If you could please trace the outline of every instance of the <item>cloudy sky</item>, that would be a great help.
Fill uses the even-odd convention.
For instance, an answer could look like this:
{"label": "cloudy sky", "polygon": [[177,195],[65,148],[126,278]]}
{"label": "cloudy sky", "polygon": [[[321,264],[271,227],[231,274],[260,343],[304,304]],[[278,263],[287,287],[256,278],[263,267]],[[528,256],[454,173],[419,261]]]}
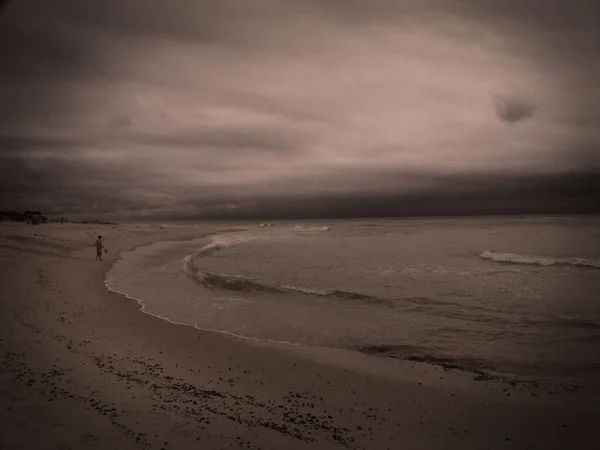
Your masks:
{"label": "cloudy sky", "polygon": [[117,217],[340,216],[510,212],[587,212],[599,209],[595,198],[600,192],[600,34],[597,28],[600,18],[597,0],[574,0],[554,3],[544,0],[88,0],[12,0],[0,11],[0,209],[33,208],[56,214],[113,215]]}

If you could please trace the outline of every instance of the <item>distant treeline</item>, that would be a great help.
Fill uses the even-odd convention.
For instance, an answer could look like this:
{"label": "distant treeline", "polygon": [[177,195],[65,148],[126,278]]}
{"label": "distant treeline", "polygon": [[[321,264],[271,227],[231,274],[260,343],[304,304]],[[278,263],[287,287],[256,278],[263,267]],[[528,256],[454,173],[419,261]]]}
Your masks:
{"label": "distant treeline", "polygon": [[0,221],[6,221],[23,222],[36,225],[42,223],[48,223],[48,218],[39,211],[29,211],[29,210],[22,213],[11,211],[0,211]]}
{"label": "distant treeline", "polygon": [[81,221],[72,220],[66,217],[62,217],[54,219],[49,219],[39,211],[29,211],[29,210],[22,213],[11,211],[0,211],[0,221],[6,221],[21,222],[34,225],[50,223],[58,223],[95,224],[100,224],[111,225],[114,223],[110,222],[97,220],[79,220]]}

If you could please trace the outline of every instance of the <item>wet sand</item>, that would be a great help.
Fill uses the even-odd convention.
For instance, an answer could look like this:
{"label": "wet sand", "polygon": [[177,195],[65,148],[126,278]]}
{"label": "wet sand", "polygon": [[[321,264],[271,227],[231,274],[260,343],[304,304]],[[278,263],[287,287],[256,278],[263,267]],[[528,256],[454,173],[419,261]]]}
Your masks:
{"label": "wet sand", "polygon": [[[0,449],[273,449],[599,449],[600,395],[585,389],[571,390],[545,385],[513,384],[495,380],[476,380],[474,375],[425,364],[401,362],[351,352],[260,343],[174,324],[141,312],[139,303],[104,288],[104,275],[120,252],[157,241],[197,238],[215,231],[215,227],[185,228],[58,224],[38,226],[0,223]],[[101,233],[109,250],[104,262],[95,261],[94,239]]]}

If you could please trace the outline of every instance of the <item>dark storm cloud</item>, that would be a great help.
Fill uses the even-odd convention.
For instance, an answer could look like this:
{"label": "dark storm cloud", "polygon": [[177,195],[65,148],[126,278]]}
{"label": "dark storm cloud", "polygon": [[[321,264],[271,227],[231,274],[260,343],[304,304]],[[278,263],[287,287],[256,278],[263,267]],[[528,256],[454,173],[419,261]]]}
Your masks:
{"label": "dark storm cloud", "polygon": [[46,81],[56,79],[63,80],[80,80],[105,76],[107,61],[103,54],[111,52],[111,41],[106,39],[102,35],[94,34],[80,24],[73,24],[58,15],[52,6],[55,2],[42,2],[38,0],[12,0],[6,6],[0,17],[0,43],[2,54],[0,61],[0,75],[16,78],[26,78],[35,82],[39,80]]}
{"label": "dark storm cloud", "polygon": [[[0,157],[0,162],[3,168],[3,176],[0,180],[0,198],[3,205],[8,208],[24,208],[23,200],[28,207],[51,211],[58,213],[67,213],[75,211],[109,212],[124,208],[132,211],[157,205],[151,187],[146,184],[149,179],[157,183],[163,183],[163,188],[174,190],[172,186],[165,185],[166,180],[163,173],[158,168],[154,170],[139,170],[133,167],[129,170],[123,170],[122,165],[108,162],[102,164],[79,159],[43,157],[39,158],[16,158],[8,156]],[[127,194],[136,186],[145,186],[146,192],[131,196]]]}
{"label": "dark storm cloud", "polygon": [[[589,192],[597,192],[595,169],[600,167],[598,124],[600,120],[598,7],[592,0],[556,3],[537,0],[427,1],[357,0],[258,1],[121,0],[21,0],[6,5],[0,16],[0,146],[0,183],[2,204],[27,208],[38,202],[63,211],[175,213],[227,213],[303,215],[339,214],[404,214],[408,211],[468,211],[518,206],[533,211],[547,202],[562,206],[567,199],[587,212]],[[569,185],[579,194],[570,197]]]}
{"label": "dark storm cloud", "polygon": [[596,0],[577,0],[567,3],[552,3],[541,0],[508,1],[494,0],[489,0],[480,2],[473,2],[472,7],[475,13],[483,13],[499,19],[517,19],[524,22],[544,29],[558,31],[592,31],[596,28],[597,20],[600,14]]}
{"label": "dark storm cloud", "polygon": [[358,192],[317,197],[304,195],[259,197],[254,199],[253,207],[240,209],[229,209],[222,206],[235,199],[222,199],[221,208],[204,208],[200,202],[194,206],[195,214],[179,216],[183,219],[205,218],[210,219],[298,219],[319,217],[323,218],[384,217],[463,215],[600,213],[600,208],[596,199],[600,197],[600,172],[582,172],[570,174],[538,176],[514,176],[506,175],[465,177],[440,179],[435,183],[414,192],[400,192],[370,193]]}
{"label": "dark storm cloud", "polygon": [[133,36],[158,35],[173,39],[184,39],[199,43],[236,40],[236,23],[257,18],[267,18],[282,8],[280,2],[270,1],[247,2],[239,0],[207,1],[177,0],[156,0],[151,3],[141,0],[129,0],[125,2],[114,0],[101,1],[93,0],[82,2],[75,0],[58,0],[51,2],[38,3],[37,12],[40,16],[55,17],[69,24],[95,28],[112,33]]}
{"label": "dark storm cloud", "polygon": [[511,97],[498,98],[495,103],[497,116],[502,120],[511,123],[515,123],[527,118],[532,117],[536,108],[534,103],[532,100],[521,97],[513,96]]}
{"label": "dark storm cloud", "polygon": [[4,136],[0,135],[0,155],[5,154],[11,154],[16,157],[28,155],[28,152],[36,150],[46,150],[65,151],[85,145],[85,143],[75,139],[61,138],[49,138],[31,137],[23,135],[15,136]]}
{"label": "dark storm cloud", "polygon": [[9,43],[3,45],[3,55],[0,61],[0,73],[10,76],[47,79],[55,76],[64,75],[67,67],[74,72],[88,70],[93,59],[89,49],[82,45],[73,34],[49,25],[43,22],[26,21],[12,22],[8,21],[0,26],[0,42]]}

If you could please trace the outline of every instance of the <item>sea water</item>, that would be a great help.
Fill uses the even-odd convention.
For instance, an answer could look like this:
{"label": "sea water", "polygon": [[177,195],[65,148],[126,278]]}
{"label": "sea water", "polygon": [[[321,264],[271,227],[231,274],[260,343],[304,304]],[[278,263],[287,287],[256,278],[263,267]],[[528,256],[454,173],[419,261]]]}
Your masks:
{"label": "sea water", "polygon": [[405,360],[414,360],[498,376],[575,384],[600,382],[600,218],[595,216],[519,218],[509,217],[321,221],[247,225],[243,230],[213,235],[207,239],[185,242],[157,243],[124,253],[107,275],[106,286],[140,301],[145,312],[180,323],[255,339],[304,345],[342,348]]}

